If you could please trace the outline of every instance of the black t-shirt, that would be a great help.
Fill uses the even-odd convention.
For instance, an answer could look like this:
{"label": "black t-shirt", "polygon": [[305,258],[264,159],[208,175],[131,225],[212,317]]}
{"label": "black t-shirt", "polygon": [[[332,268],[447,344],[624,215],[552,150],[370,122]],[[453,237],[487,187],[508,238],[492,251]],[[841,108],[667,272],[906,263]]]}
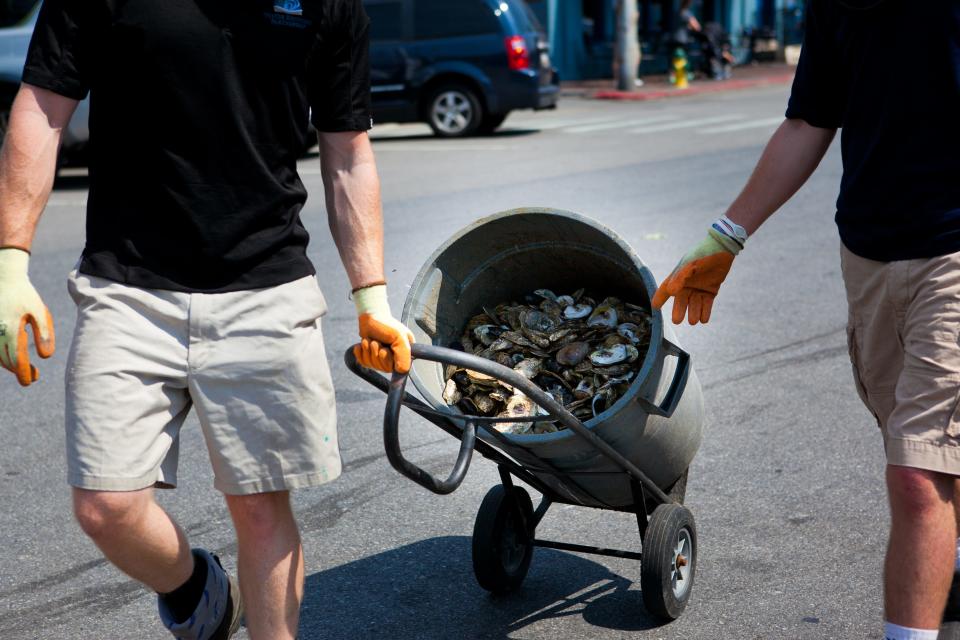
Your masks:
{"label": "black t-shirt", "polygon": [[307,144],[311,108],[313,125],[322,132],[367,130],[370,126],[368,40],[368,19],[359,0],[44,0],[23,73],[24,82],[79,100],[90,93],[90,186],[87,216],[87,241],[79,271],[136,286],[194,292],[221,292],[273,286],[315,273],[305,253],[309,237],[298,216],[307,196],[296,170],[296,160]]}
{"label": "black t-shirt", "polygon": [[960,2],[953,0],[884,0],[880,2],[825,0],[811,0],[808,4],[806,34],[786,117],[802,119],[816,127],[841,128],[843,175],[836,216],[842,241],[852,252],[869,259],[884,261],[932,257],[960,251]]}

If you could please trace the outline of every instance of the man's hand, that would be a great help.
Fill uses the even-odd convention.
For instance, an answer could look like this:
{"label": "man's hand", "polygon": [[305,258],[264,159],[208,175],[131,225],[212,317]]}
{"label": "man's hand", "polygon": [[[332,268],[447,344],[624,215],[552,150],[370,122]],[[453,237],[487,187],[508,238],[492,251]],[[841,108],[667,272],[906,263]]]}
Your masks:
{"label": "man's hand", "polygon": [[48,358],[54,353],[55,341],[53,322],[51,314],[30,282],[28,276],[29,252],[18,248],[6,247],[0,249],[0,365],[14,373],[22,386],[27,386],[39,379],[38,369],[29,362],[28,348],[29,340],[26,328],[28,324],[32,327],[37,354],[42,358]]}
{"label": "man's hand", "polygon": [[363,288],[354,293],[354,300],[358,314],[361,343],[353,348],[355,356],[362,366],[388,372],[408,373],[411,365],[410,345],[415,341],[412,333],[392,315],[388,304],[385,285],[380,284]]}
{"label": "man's hand", "polygon": [[707,238],[686,254],[668,277],[661,283],[652,300],[653,308],[660,309],[670,297],[674,297],[672,319],[675,324],[680,324],[686,314],[690,324],[708,323],[714,299],[732,264],[734,257],[741,249],[746,239],[745,231],[724,217],[719,220],[709,229]]}

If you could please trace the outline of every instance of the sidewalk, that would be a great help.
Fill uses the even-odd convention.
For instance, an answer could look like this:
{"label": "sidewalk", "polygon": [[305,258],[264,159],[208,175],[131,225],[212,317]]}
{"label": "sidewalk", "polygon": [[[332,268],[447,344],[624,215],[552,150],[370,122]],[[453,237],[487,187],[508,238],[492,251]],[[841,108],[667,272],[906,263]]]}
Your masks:
{"label": "sidewalk", "polygon": [[594,99],[643,101],[720,92],[763,86],[789,84],[793,79],[795,67],[784,64],[767,63],[741,66],[733,68],[733,77],[728,80],[716,81],[700,76],[693,80],[686,89],[676,89],[669,82],[667,75],[644,76],[644,85],[633,91],[618,91],[614,89],[615,81],[611,79],[561,82],[561,95]]}

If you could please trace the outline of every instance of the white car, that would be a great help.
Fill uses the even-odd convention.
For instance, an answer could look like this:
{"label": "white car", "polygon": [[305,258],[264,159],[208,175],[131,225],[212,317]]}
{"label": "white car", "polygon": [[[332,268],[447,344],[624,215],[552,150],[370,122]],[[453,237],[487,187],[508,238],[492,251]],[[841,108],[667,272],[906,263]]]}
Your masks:
{"label": "white car", "polygon": [[[12,26],[0,28],[0,138],[5,134],[7,126],[10,108],[19,86],[31,36],[33,32],[40,6],[38,1],[21,20]],[[89,138],[88,120],[89,106],[89,99],[85,99],[79,105],[70,123],[64,133],[61,151],[61,164],[82,161],[83,151]]]}

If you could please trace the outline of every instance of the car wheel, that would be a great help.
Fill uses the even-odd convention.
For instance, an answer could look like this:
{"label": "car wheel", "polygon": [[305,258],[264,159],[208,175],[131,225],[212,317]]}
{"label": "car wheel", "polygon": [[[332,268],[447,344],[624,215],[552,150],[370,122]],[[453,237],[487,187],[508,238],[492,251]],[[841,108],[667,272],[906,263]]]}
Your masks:
{"label": "car wheel", "polygon": [[497,128],[501,126],[509,114],[507,113],[500,114],[487,114],[479,126],[478,131],[483,134],[492,134]]}
{"label": "car wheel", "polygon": [[437,136],[451,138],[469,136],[478,130],[484,117],[483,110],[479,100],[473,90],[461,84],[452,84],[441,86],[430,94],[426,109],[427,121],[431,128]]}

